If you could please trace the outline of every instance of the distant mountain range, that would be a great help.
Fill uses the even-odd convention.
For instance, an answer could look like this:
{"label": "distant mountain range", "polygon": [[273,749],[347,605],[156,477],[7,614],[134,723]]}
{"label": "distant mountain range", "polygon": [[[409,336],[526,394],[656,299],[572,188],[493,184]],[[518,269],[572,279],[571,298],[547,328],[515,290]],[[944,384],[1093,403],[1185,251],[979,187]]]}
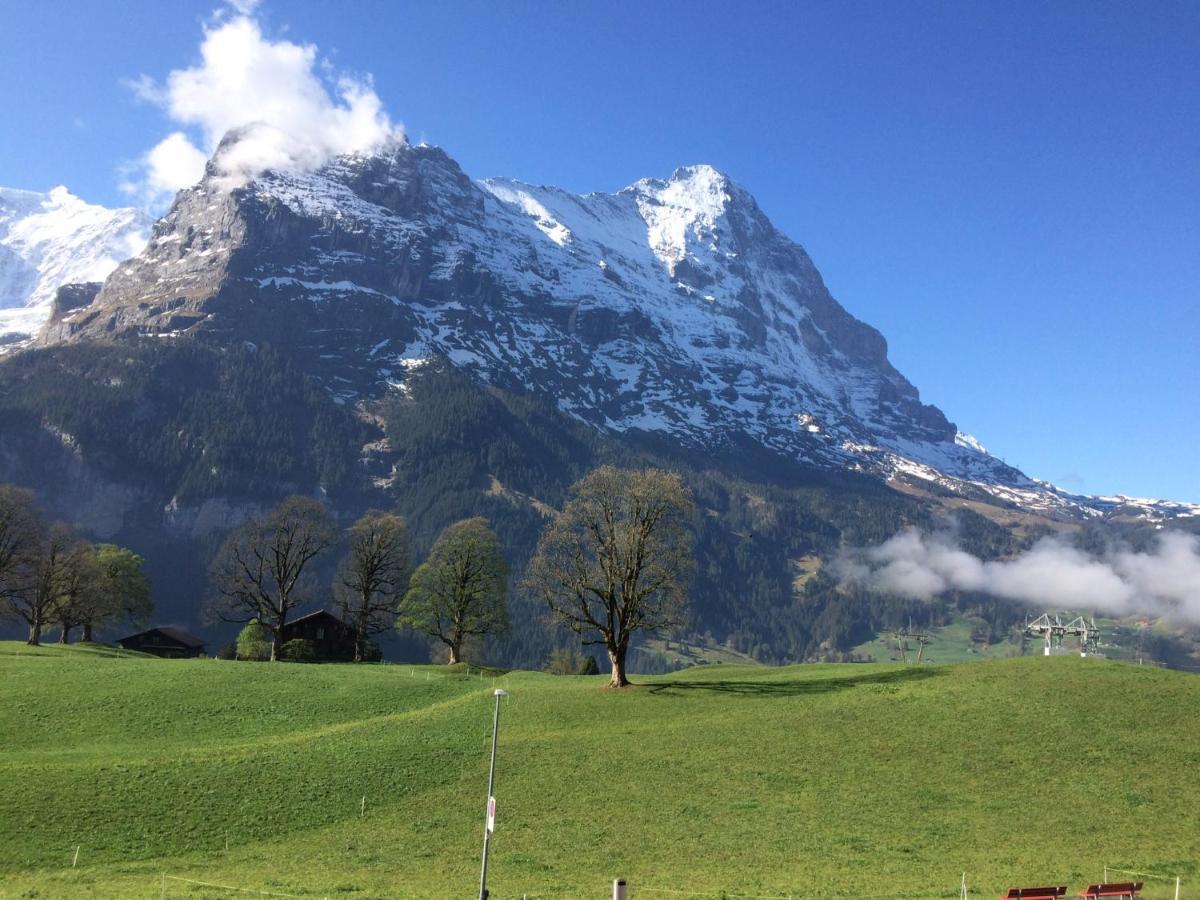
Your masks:
{"label": "distant mountain range", "polygon": [[[1078,521],[1116,515],[1163,519],[1200,514],[1200,506],[1153,500],[1073,495],[1015,470],[959,430],[888,362],[885,338],[835,302],[804,249],[777,230],[746,191],[709,165],[683,167],[666,180],[644,179],[617,193],[583,195],[501,179],[474,182],[439,148],[397,142],[374,154],[342,157],[313,173],[267,173],[243,189],[228,191],[213,175],[180,194],[141,254],[119,266],[97,294],[73,294],[43,337],[42,344],[137,335],[169,340],[203,334],[219,339],[282,342],[303,352],[330,393],[346,404],[403,388],[406,373],[437,355],[489,385],[553,398],[560,411],[616,435],[643,432],[709,450],[751,442],[804,465],[864,472],[917,489],[951,493]],[[92,258],[108,260],[114,238],[132,243],[143,224],[133,211],[121,210],[97,237]]]}

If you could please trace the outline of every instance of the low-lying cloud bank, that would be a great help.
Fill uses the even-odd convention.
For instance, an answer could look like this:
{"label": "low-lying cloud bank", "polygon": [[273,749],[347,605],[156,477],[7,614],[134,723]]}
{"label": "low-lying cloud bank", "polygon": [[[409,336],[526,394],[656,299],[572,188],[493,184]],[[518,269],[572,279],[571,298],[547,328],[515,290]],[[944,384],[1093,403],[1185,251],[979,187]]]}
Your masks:
{"label": "low-lying cloud bank", "polygon": [[316,45],[269,39],[256,16],[257,2],[231,0],[230,9],[218,13],[204,31],[198,65],[172,71],[161,84],[145,74],[131,85],[138,97],[160,107],[178,127],[144,155],[121,188],[151,207],[164,205],[178,189],[195,184],[203,176],[206,163],[228,131],[239,129],[240,139],[224,146],[214,163],[229,187],[240,185],[266,170],[310,170],[340,154],[371,149],[403,137],[402,128],[390,119],[369,78],[331,73],[330,66],[319,58]]}
{"label": "low-lying cloud bank", "polygon": [[1163,533],[1150,553],[1117,548],[1101,556],[1090,555],[1058,538],[1045,538],[1024,553],[1012,559],[985,561],[956,547],[948,536],[928,535],[909,528],[879,546],[846,553],[835,562],[834,569],[843,582],[902,597],[928,600],[949,590],[974,591],[1049,609],[1068,608],[1113,615],[1144,614],[1190,624],[1200,624],[1200,537],[1176,532]]}

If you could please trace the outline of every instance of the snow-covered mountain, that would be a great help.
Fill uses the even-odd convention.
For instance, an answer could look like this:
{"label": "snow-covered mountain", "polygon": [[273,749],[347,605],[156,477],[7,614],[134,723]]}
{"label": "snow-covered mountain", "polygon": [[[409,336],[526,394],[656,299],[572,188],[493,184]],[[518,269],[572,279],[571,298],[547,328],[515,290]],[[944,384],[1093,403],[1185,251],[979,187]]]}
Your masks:
{"label": "snow-covered mountain", "polygon": [[145,245],[152,219],[137,209],[111,209],[86,203],[61,185],[44,194],[0,187],[0,350],[33,335],[47,322],[56,290],[66,283],[102,281],[121,261],[139,252]]}
{"label": "snow-covered mountain", "polygon": [[304,348],[332,395],[347,405],[404,387],[405,375],[436,354],[489,384],[549,396],[568,415],[610,432],[649,432],[693,447],[735,451],[749,441],[811,466],[849,469],[1059,516],[1081,518],[1123,512],[1153,517],[1199,514],[1200,506],[1073,496],[1002,463],[957,428],[888,362],[885,339],[836,303],[804,249],[777,230],[746,191],[709,165],[680,168],[667,180],[644,179],[615,194],[579,194],[502,179],[474,182],[439,148],[396,143],[375,154],[345,156],[312,173],[269,173],[231,193],[212,175],[179,195],[141,254],[118,267],[97,295],[80,294],[78,310],[62,307],[42,338],[50,343],[134,333],[166,339],[192,333]]}

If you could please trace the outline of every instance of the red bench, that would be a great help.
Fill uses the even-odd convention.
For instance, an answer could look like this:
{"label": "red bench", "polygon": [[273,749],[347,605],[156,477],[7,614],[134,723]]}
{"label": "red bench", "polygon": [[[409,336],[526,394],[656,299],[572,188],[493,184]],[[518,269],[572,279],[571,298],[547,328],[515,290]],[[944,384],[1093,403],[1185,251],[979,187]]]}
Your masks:
{"label": "red bench", "polygon": [[1054,886],[1011,888],[1003,895],[998,900],[1058,900],[1066,895],[1067,887],[1063,886]]}
{"label": "red bench", "polygon": [[1089,900],[1101,900],[1101,898],[1114,898],[1114,900],[1137,900],[1138,893],[1142,890],[1143,882],[1125,882],[1123,883],[1101,883],[1089,885],[1087,889],[1078,895]]}

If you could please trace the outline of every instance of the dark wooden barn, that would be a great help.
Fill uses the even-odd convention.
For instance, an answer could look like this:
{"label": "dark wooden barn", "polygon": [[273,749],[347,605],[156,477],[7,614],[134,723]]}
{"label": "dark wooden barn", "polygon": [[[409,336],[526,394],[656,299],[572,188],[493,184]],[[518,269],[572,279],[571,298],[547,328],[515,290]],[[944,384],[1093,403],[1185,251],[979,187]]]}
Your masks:
{"label": "dark wooden barn", "polygon": [[283,629],[283,642],[299,639],[311,641],[315,652],[316,659],[320,661],[352,661],[354,657],[354,633],[352,628],[329,611],[321,609],[288,622]]}
{"label": "dark wooden barn", "polygon": [[169,626],[159,626],[121,639],[116,642],[118,646],[124,649],[138,651],[166,658],[192,658],[205,655],[205,641],[181,629]]}

